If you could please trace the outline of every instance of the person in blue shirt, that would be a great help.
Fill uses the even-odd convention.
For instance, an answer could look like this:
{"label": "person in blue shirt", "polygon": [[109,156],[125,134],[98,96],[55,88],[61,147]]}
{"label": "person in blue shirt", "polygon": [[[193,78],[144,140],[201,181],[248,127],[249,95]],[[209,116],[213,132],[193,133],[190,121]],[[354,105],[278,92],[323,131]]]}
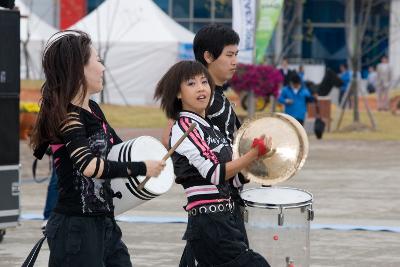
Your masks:
{"label": "person in blue shirt", "polygon": [[47,193],[45,205],[43,213],[43,222],[41,226],[41,230],[45,230],[47,223],[48,220],[57,202],[58,198],[58,185],[57,187],[58,182],[58,178],[56,173],[56,169],[55,169],[53,156],[51,154],[51,161],[52,167],[50,179],[47,190]]}
{"label": "person in blue shirt", "polygon": [[302,84],[301,79],[296,73],[290,77],[290,81],[289,85],[283,88],[279,97],[278,102],[284,105],[285,109],[285,113],[293,117],[303,125],[304,123],[306,113],[307,109],[307,103],[315,100],[315,96],[312,95],[308,89]]}
{"label": "person in blue shirt", "polygon": [[304,66],[302,65],[300,65],[297,73],[299,76],[301,80],[303,86],[305,83],[305,75]]}
{"label": "person in blue shirt", "polygon": [[346,64],[341,64],[340,67],[340,71],[339,78],[343,81],[343,85],[340,88],[339,97],[338,102],[339,100],[339,104],[341,104],[343,97],[349,86],[352,76],[352,72],[348,70],[348,68]]}

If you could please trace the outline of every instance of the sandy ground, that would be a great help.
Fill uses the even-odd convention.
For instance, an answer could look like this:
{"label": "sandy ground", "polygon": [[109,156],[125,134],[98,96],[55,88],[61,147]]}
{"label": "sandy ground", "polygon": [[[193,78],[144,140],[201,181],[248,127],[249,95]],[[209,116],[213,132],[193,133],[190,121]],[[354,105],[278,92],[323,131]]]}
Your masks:
{"label": "sandy ground", "polygon": [[[311,243],[311,266],[400,266],[400,204],[400,164],[399,142],[327,141],[310,138],[310,152],[304,168],[291,179],[279,185],[304,189],[314,194],[313,206],[315,213],[315,218],[311,225],[310,239]],[[119,222],[124,235],[123,239],[129,248],[134,266],[177,266],[179,261],[184,243],[181,239],[186,223]],[[41,220],[23,219],[17,228],[8,228],[0,247],[0,267],[9,267],[20,266],[34,244],[41,236],[40,226]],[[30,169],[33,159],[26,143],[21,141],[21,187],[20,202],[22,218],[38,218],[42,213],[46,192],[47,183],[37,184],[32,181]],[[141,218],[145,221],[149,218],[174,218],[179,221],[187,217],[181,207],[185,202],[182,189],[175,184],[169,192],[126,213],[131,218]],[[161,129],[143,130],[119,129],[119,133],[125,140],[141,135],[150,135],[160,138]],[[38,258],[36,266],[47,266],[48,248],[45,242]],[[41,162],[39,175],[46,175],[47,162]],[[371,231],[376,226],[390,231]],[[247,188],[258,187],[254,184],[249,184]],[[350,230],[357,228],[365,230]]]}

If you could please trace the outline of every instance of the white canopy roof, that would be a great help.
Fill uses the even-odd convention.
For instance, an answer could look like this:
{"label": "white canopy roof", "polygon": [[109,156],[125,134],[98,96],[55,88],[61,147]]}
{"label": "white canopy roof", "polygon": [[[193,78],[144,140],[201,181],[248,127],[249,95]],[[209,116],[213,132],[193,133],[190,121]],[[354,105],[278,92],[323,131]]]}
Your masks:
{"label": "white canopy roof", "polygon": [[178,24],[167,15],[155,4],[150,0],[107,0],[94,11],[71,27],[91,33],[92,41],[99,42],[156,42],[175,42],[177,41],[189,43],[193,41],[193,34]]}
{"label": "white canopy roof", "polygon": [[146,104],[153,103],[153,92],[158,81],[171,65],[179,59],[179,44],[192,43],[194,34],[177,23],[167,15],[151,0],[107,0],[91,13],[69,28],[83,30],[89,34],[100,56],[104,58],[106,70],[105,102],[116,104]]}
{"label": "white canopy roof", "polygon": [[21,16],[23,16],[20,21],[20,37],[22,41],[26,41],[28,34],[28,29],[30,34],[30,40],[34,41],[38,40],[43,41],[47,41],[49,37],[57,31],[57,29],[51,26],[42,20],[35,14],[20,0],[16,0],[15,5],[19,8]]}
{"label": "white canopy roof", "polygon": [[[20,50],[21,65],[20,72],[22,79],[42,79],[43,75],[41,63],[42,53],[45,45],[47,41],[54,33],[58,31],[57,29],[51,26],[42,20],[35,14],[20,0],[16,0],[15,4],[19,9],[22,17],[20,20],[20,37],[21,41]],[[29,40],[28,37],[28,32],[29,34]]]}

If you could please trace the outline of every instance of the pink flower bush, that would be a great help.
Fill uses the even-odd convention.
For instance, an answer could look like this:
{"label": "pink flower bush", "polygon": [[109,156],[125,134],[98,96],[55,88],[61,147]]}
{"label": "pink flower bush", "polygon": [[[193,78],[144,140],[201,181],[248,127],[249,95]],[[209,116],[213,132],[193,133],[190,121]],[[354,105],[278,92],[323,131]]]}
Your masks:
{"label": "pink flower bush", "polygon": [[230,83],[233,89],[238,93],[243,92],[248,92],[253,91],[256,96],[266,97],[272,95],[278,98],[280,84],[284,81],[280,71],[274,67],[269,65],[255,65],[239,64],[238,68],[236,72],[232,78]]}

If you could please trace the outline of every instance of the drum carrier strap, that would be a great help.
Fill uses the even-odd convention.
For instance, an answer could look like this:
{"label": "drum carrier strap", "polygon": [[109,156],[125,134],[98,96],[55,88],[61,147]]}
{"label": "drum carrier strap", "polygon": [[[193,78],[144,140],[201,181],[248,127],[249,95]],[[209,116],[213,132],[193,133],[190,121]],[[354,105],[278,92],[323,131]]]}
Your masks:
{"label": "drum carrier strap", "polygon": [[47,237],[44,231],[43,232],[44,236],[40,239],[37,242],[32,249],[28,256],[25,260],[21,267],[33,267],[36,261],[36,260],[41,248],[44,241]]}

